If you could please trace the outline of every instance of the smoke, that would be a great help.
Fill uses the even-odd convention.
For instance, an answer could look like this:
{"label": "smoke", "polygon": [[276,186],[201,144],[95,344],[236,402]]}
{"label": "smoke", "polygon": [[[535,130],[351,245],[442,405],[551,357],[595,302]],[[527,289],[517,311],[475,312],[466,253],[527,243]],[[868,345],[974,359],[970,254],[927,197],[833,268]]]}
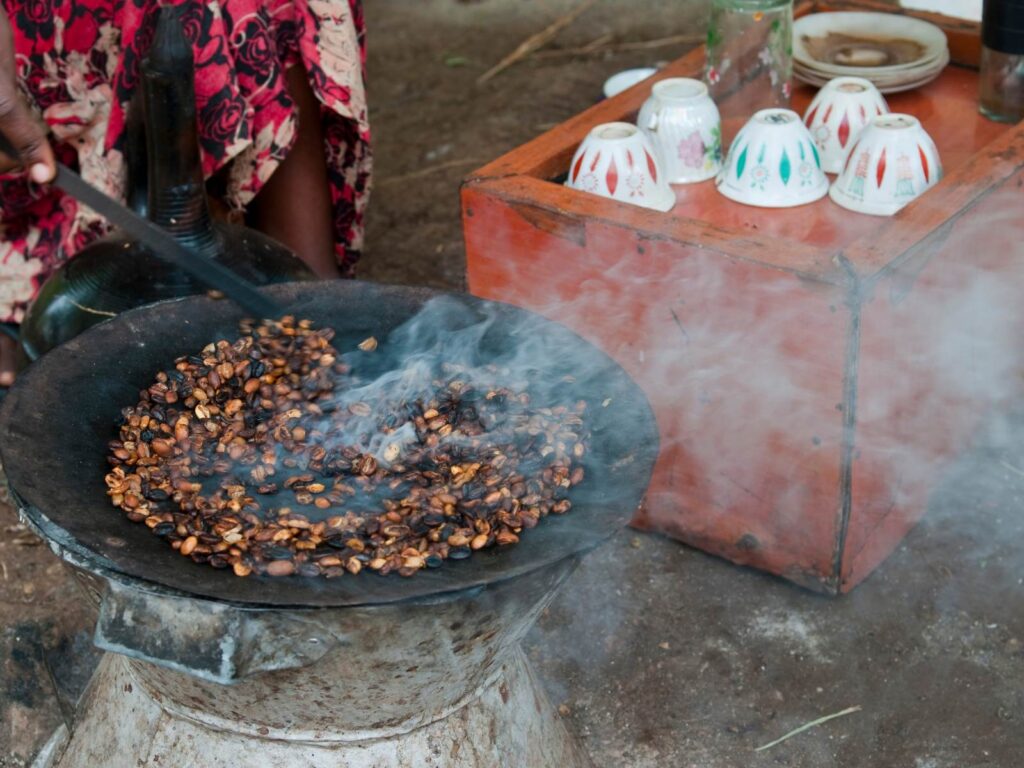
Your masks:
{"label": "smoke", "polygon": [[[744,211],[728,224],[764,242],[764,252],[752,258],[750,245],[730,240],[711,224],[705,235],[707,247],[642,238],[595,219],[577,228],[536,224],[536,214],[508,212],[478,224],[494,257],[470,279],[473,290],[521,304],[569,326],[613,356],[642,386],[658,415],[662,456],[642,520],[716,553],[783,574],[811,587],[832,589],[861,579],[886,557],[923,512],[946,464],[967,448],[989,409],[1005,406],[1020,390],[1023,267],[1014,234],[1019,190],[1009,184],[919,242],[890,242],[886,220],[843,212],[827,231],[799,211]],[[670,216],[702,216],[698,203],[685,197]],[[826,247],[803,245],[823,239],[844,245],[830,254]],[[479,253],[484,238],[471,233],[469,239]],[[904,253],[890,265],[883,254]]]}
{"label": "smoke", "polygon": [[[332,489],[335,505],[347,493],[346,508],[390,510],[416,483],[448,483],[469,501],[499,492],[527,499],[541,492],[534,512],[566,512],[573,503],[588,509],[595,499],[606,510],[619,495],[637,502],[648,465],[638,461],[638,453],[653,457],[654,447],[646,438],[654,430],[642,396],[607,356],[541,316],[503,305],[442,295],[428,301],[407,319],[376,337],[367,337],[350,318],[338,323],[330,364],[340,375],[326,381],[317,365],[302,386],[315,388],[319,396],[306,404],[295,431],[283,426],[271,430],[275,440],[249,474],[255,491],[270,474],[289,484],[309,482]],[[304,493],[302,513],[315,522],[338,514],[335,506],[309,507],[316,500]],[[598,479],[621,472],[636,461],[635,477],[608,491]],[[265,513],[273,516],[292,499],[288,493],[272,500]],[[231,474],[210,481],[228,488],[244,482]],[[475,477],[482,462],[498,474]],[[380,468],[388,474],[379,484],[368,481]],[[281,413],[286,420],[300,418],[297,407]],[[259,458],[255,453],[242,459],[249,466]],[[628,513],[628,503],[613,511],[619,516]]]}
{"label": "smoke", "polygon": [[[822,235],[792,212],[744,210],[738,228],[777,239],[755,260],[721,252],[741,250],[709,225],[706,248],[640,238],[596,220],[564,237],[549,223],[541,233],[524,217],[486,222],[493,259],[484,269],[471,262],[471,288],[525,305],[570,326],[611,354],[644,387],[659,420],[662,457],[647,500],[644,523],[735,561],[754,564],[820,589],[839,563],[844,587],[881,568],[850,595],[830,604],[782,584],[750,576],[641,536],[633,549],[626,538],[591,556],[532,636],[551,695],[569,705],[590,744],[607,757],[623,747],[654,747],[656,755],[623,759],[629,765],[891,765],[917,750],[920,765],[961,765],[981,748],[1009,757],[1020,740],[1001,731],[993,712],[1020,713],[1016,689],[999,681],[1019,678],[1019,605],[1024,529],[1017,514],[1024,474],[1019,427],[1024,365],[1024,268],[1020,239],[1020,186],[1011,182],[918,241],[894,242],[890,220],[841,213],[833,221],[850,246],[813,260],[795,241]],[[816,717],[861,703],[865,711],[758,756],[751,750]],[[937,703],[953,679],[963,694],[948,713]],[[672,216],[700,216],[684,194]],[[909,540],[903,537],[927,511],[926,526]],[[926,195],[916,207],[941,206]],[[891,265],[880,254],[902,252]]]}
{"label": "smoke", "polygon": [[[552,333],[550,325],[539,317],[495,305],[473,308],[452,297],[430,299],[418,313],[392,331],[369,352],[354,347],[341,356],[352,373],[327,404],[330,411],[345,410],[355,413],[339,436],[339,441],[386,462],[396,447],[416,441],[416,428],[408,421],[396,428],[381,421],[383,415],[406,412],[411,404],[422,414],[449,382],[455,381],[463,399],[479,400],[497,392],[529,393],[529,400],[516,405],[548,408],[575,402],[567,399],[576,391],[579,397],[591,397],[593,389],[609,368],[609,362],[567,342],[564,332]],[[442,437],[441,446],[454,447],[467,442],[466,434],[456,431]],[[484,423],[485,434],[500,429],[499,423]],[[325,429],[332,423],[328,418],[323,425]]]}

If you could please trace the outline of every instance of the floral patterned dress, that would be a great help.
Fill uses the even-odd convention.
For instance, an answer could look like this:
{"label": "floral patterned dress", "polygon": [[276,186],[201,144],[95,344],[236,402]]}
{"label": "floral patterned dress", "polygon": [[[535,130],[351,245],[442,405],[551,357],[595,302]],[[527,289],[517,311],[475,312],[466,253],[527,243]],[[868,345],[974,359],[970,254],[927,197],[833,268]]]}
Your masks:
{"label": "floral patterned dress", "polygon": [[[185,5],[185,31],[194,48],[202,162],[207,177],[226,168],[228,205],[243,210],[291,148],[296,132],[296,111],[285,84],[285,70],[301,62],[321,105],[333,209],[336,249],[343,273],[349,275],[362,247],[362,227],[371,167],[364,83],[365,53],[361,0],[136,0],[2,0],[14,33],[18,79],[52,130],[57,158],[113,197],[125,199],[126,108],[139,79],[139,65],[154,35],[156,11],[161,4]],[[62,262],[105,232],[105,223],[94,214],[57,190],[35,186],[19,173],[0,177],[0,322],[19,322],[40,285]]]}

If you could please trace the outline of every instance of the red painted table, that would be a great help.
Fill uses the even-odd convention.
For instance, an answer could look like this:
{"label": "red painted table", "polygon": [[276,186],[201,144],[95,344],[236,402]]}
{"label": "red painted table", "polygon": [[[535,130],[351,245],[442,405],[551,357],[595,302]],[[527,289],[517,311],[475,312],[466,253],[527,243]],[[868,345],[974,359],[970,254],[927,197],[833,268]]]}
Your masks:
{"label": "red painted table", "polygon": [[[578,141],[597,123],[632,118],[649,91],[651,80],[596,106],[470,175],[462,191],[470,291],[527,307],[567,324],[614,355],[646,390],[658,417],[663,447],[650,493],[635,522],[733,560],[778,574],[828,594],[850,589],[882,562],[926,509],[927,498],[948,461],[967,446],[985,410],[1016,395],[1024,363],[1024,347],[1014,340],[1024,328],[1024,227],[1020,215],[1024,177],[1024,127],[991,123],[976,114],[976,72],[952,65],[937,81],[915,92],[888,96],[891,109],[916,114],[935,140],[944,163],[944,180],[893,218],[878,218],[848,212],[827,199],[796,209],[762,211],[721,198],[711,182],[677,188],[678,204],[666,215],[566,189],[560,184]],[[978,49],[968,25],[947,26],[954,58],[969,62]],[[698,49],[657,76],[699,76],[704,54]],[[802,113],[814,91],[799,87],[792,107]],[[725,125],[727,140],[739,126]]]}

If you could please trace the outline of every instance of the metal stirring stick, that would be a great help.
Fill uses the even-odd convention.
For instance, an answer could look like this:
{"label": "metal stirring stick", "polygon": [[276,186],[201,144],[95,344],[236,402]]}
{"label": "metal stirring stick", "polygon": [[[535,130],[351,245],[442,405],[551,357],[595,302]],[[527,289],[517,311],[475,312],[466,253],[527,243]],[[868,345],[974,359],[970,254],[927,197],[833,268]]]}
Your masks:
{"label": "metal stirring stick", "polygon": [[[212,288],[220,291],[258,319],[277,319],[285,313],[274,301],[259,292],[253,285],[223,265],[193,251],[178,241],[164,229],[142,217],[87,182],[79,175],[58,162],[55,185],[151,249],[155,254],[181,268]],[[0,135],[0,151],[15,159],[20,155],[4,136]]]}

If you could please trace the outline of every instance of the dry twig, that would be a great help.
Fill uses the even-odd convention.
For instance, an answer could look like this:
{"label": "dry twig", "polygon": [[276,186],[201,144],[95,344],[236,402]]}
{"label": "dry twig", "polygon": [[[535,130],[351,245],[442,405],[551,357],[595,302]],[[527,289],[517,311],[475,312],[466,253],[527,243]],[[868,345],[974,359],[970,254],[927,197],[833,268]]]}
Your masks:
{"label": "dry twig", "polygon": [[542,30],[527,38],[511,53],[477,79],[477,85],[485,83],[504,70],[521,60],[525,58],[551,40],[558,32],[572,23],[589,8],[596,4],[597,0],[585,0],[567,13],[558,18]]}
{"label": "dry twig", "polygon": [[599,38],[587,45],[579,48],[561,49],[546,51],[539,51],[533,54],[532,58],[541,59],[558,58],[590,55],[598,53],[617,52],[652,49],[677,44],[695,44],[702,41],[704,37],[691,35],[674,35],[674,36],[644,41],[630,41],[618,43],[607,44],[607,38]]}
{"label": "dry twig", "polygon": [[862,710],[861,706],[857,705],[833,714],[822,717],[807,723],[787,733],[778,739],[755,749],[754,752],[760,752],[771,748],[805,731],[834,719],[858,712]]}
{"label": "dry twig", "polygon": [[478,159],[460,159],[450,161],[443,163],[422,168],[415,171],[395,176],[384,178],[376,182],[376,186],[384,186],[400,182],[424,177],[443,170],[456,167],[472,165],[482,165],[485,161]]}

